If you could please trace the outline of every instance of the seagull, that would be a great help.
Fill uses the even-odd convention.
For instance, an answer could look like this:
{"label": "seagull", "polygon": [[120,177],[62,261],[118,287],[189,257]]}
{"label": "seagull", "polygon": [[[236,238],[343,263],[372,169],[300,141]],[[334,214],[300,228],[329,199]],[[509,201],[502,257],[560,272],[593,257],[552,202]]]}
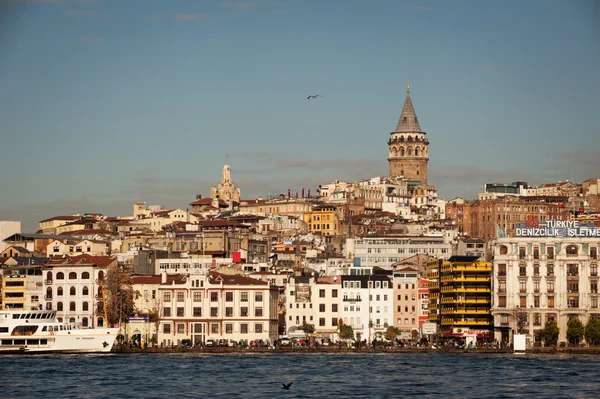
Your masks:
{"label": "seagull", "polygon": [[310,95],[306,98],[309,99],[315,99],[319,97],[324,97],[320,95]]}
{"label": "seagull", "polygon": [[286,385],[287,384],[282,383],[282,389],[289,390],[291,386],[293,383],[294,382],[290,382],[290,383]]}

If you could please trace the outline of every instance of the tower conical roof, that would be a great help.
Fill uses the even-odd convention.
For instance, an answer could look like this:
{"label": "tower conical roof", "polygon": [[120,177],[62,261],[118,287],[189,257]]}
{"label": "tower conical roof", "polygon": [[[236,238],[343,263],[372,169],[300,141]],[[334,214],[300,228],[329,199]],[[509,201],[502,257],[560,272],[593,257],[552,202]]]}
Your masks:
{"label": "tower conical roof", "polygon": [[407,87],[407,93],[404,105],[395,132],[422,132],[410,97],[410,85],[408,82]]}

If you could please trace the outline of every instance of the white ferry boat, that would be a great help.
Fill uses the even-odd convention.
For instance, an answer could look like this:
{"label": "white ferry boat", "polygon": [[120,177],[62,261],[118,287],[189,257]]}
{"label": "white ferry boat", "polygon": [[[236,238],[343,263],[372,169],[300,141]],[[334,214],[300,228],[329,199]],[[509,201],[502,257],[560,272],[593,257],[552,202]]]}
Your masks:
{"label": "white ferry boat", "polygon": [[110,352],[120,330],[120,328],[95,328],[83,329],[72,323],[61,322],[57,320],[56,311],[48,310],[7,310],[0,312],[0,353],[31,353],[54,352]]}

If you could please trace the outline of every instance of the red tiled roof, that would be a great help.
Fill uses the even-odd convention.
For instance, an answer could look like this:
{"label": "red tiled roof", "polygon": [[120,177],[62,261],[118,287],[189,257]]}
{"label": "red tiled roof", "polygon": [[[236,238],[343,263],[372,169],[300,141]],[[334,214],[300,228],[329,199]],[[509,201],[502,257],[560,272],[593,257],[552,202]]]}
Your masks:
{"label": "red tiled roof", "polygon": [[106,267],[115,262],[117,258],[112,256],[95,256],[84,254],[72,257],[68,256],[63,258],[54,258],[49,261],[44,265],[49,266],[78,265],[87,265],[94,264],[100,267]]}
{"label": "red tiled roof", "polygon": [[263,281],[240,275],[235,274],[235,275],[224,274],[216,272],[210,272],[209,276],[211,280],[211,283],[216,284],[220,283],[219,279],[222,279],[223,285],[259,285],[264,286],[269,284]]}
{"label": "red tiled roof", "polygon": [[72,236],[81,235],[104,234],[108,234],[110,235],[113,233],[109,231],[104,229],[80,229],[82,230],[78,230],[69,232],[64,232],[60,234],[65,235]]}
{"label": "red tiled roof", "polygon": [[[131,277],[131,284],[154,284],[158,285],[162,284],[162,275],[136,275]],[[166,281],[165,285],[170,285],[174,282],[180,284],[185,282],[185,276],[178,274],[167,274]]]}

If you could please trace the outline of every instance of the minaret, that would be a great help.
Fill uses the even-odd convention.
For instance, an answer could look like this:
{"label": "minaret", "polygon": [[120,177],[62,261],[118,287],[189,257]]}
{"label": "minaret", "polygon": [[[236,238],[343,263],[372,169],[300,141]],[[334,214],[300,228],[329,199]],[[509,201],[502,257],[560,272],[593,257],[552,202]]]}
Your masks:
{"label": "minaret", "polygon": [[426,133],[421,130],[412,102],[410,95],[410,83],[407,83],[407,93],[403,109],[395,131],[391,133],[391,137],[388,142],[389,150],[389,158],[390,176],[402,176],[409,180],[414,180],[419,181],[426,185],[427,181],[428,147],[429,143],[426,137]]}

